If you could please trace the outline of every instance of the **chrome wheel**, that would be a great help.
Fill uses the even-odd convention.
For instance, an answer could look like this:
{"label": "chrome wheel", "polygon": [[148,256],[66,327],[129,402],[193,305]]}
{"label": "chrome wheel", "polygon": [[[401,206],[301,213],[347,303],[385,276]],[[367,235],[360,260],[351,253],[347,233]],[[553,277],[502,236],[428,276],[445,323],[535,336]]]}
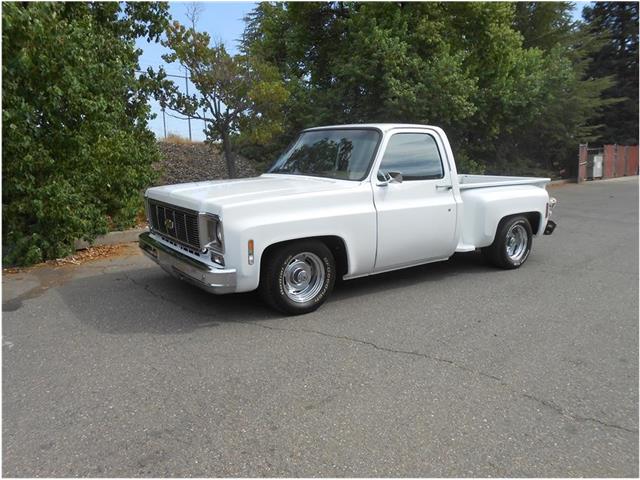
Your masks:
{"label": "chrome wheel", "polygon": [[283,290],[288,298],[293,301],[299,303],[305,303],[316,297],[322,289],[325,282],[326,272],[324,263],[319,256],[310,252],[304,252],[298,254],[291,258],[285,267],[282,277],[282,284]]}
{"label": "chrome wheel", "polygon": [[512,262],[519,262],[526,254],[529,240],[527,232],[524,226],[520,223],[516,223],[509,229],[507,233],[505,246],[507,255]]}

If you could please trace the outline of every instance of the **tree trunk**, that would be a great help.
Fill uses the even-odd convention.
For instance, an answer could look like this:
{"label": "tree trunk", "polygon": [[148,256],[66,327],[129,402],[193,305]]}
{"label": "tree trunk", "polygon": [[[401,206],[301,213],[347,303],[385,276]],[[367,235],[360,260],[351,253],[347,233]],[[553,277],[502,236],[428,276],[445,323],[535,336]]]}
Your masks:
{"label": "tree trunk", "polygon": [[236,178],[236,168],[234,159],[231,150],[231,144],[228,132],[224,132],[222,136],[224,155],[228,174],[229,178]]}

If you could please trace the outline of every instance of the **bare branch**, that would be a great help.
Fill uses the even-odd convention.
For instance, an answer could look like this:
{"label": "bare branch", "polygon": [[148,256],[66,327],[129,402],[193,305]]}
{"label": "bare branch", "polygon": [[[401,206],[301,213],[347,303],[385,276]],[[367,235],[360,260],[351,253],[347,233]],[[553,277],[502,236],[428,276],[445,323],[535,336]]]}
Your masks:
{"label": "bare branch", "polygon": [[201,16],[204,11],[204,7],[202,3],[198,2],[191,2],[187,8],[185,16],[191,24],[191,27],[194,31]]}

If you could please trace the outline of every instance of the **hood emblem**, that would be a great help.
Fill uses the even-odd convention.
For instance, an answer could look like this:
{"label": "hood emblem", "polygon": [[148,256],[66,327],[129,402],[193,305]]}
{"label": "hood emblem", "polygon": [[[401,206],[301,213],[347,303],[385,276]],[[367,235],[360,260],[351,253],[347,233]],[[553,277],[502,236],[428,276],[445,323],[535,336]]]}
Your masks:
{"label": "hood emblem", "polygon": [[174,226],[174,222],[170,219],[165,219],[164,224],[166,230],[173,230]]}

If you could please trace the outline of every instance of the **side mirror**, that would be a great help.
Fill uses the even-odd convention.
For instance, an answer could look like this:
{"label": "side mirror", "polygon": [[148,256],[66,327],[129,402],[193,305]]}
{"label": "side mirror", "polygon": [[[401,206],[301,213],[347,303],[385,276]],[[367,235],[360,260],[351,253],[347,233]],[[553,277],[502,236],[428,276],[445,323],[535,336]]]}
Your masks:
{"label": "side mirror", "polygon": [[377,181],[376,185],[381,187],[385,187],[392,183],[402,183],[403,179],[402,174],[398,172],[388,172],[384,170],[379,170],[377,174]]}
{"label": "side mirror", "polygon": [[389,172],[388,174],[390,178],[390,183],[402,183],[403,181],[403,177],[401,173],[399,172]]}

